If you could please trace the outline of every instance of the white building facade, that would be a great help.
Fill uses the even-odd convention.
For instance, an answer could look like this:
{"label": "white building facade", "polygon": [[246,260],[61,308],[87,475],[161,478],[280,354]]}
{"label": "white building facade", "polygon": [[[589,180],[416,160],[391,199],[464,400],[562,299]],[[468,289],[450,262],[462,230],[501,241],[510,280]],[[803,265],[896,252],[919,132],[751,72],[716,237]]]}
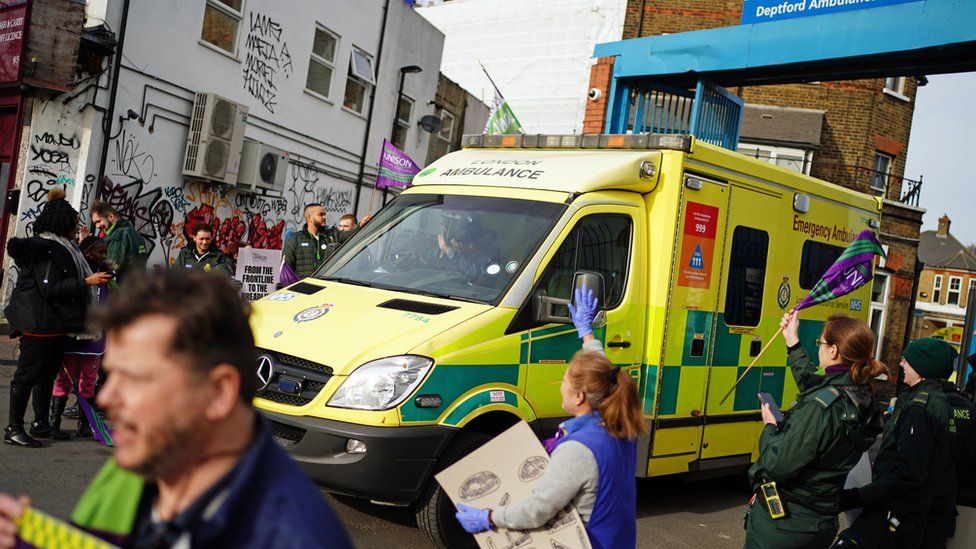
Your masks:
{"label": "white building facade", "polygon": [[[285,238],[303,226],[303,207],[314,201],[325,205],[330,225],[345,213],[364,215],[381,207],[386,193],[372,191],[383,141],[391,136],[402,66],[417,65],[422,71],[403,74],[403,94],[413,103],[409,113],[401,113],[405,152],[423,165],[431,136],[416,124],[420,117],[433,113],[444,35],[402,1],[277,0],[188,0],[171,3],[152,0],[89,0],[86,12],[86,28],[104,24],[122,43],[114,112],[109,124],[102,124],[112,92],[113,57],[108,57],[101,74],[95,73],[66,95],[36,97],[21,137],[22,166],[15,185],[21,190],[9,235],[27,236],[50,187],[64,187],[70,200],[86,216],[95,198],[105,200],[131,221],[151,245],[150,264],[168,265],[187,240],[185,231],[198,221],[213,225],[218,246],[240,241],[257,248],[280,248]],[[195,101],[199,93],[213,93],[246,110],[242,138],[282,151],[288,156],[282,189],[257,189],[235,182],[215,183],[209,178],[184,175],[188,135]],[[389,10],[382,47],[380,35],[385,9]],[[363,144],[370,116],[369,138],[363,159]],[[123,7],[129,7],[121,37]],[[103,164],[101,158],[106,137],[109,143]],[[364,185],[358,185],[362,163]]]}

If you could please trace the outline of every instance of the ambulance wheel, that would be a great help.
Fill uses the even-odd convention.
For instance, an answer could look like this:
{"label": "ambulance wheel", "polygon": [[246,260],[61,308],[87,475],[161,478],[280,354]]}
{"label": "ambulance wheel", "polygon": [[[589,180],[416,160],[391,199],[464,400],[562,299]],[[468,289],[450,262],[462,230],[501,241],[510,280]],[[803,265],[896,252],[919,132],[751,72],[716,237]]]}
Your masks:
{"label": "ambulance wheel", "polygon": [[[477,548],[474,537],[463,530],[455,517],[456,509],[448,496],[443,490],[432,475],[415,507],[415,515],[418,526],[433,545],[443,549],[468,548]],[[455,437],[439,461],[435,470],[435,474],[453,464],[490,440],[492,436],[476,432],[462,432]]]}

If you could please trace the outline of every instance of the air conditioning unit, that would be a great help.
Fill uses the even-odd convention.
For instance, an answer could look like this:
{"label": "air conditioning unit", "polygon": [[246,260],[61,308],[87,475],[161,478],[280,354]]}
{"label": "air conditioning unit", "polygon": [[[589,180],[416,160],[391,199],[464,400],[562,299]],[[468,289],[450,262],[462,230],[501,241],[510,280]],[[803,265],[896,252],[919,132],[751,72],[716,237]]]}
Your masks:
{"label": "air conditioning unit", "polygon": [[196,94],[187,140],[182,175],[200,178],[232,185],[236,183],[239,169],[247,111],[247,107],[211,93],[200,92]]}
{"label": "air conditioning unit", "polygon": [[283,191],[288,167],[288,154],[281,150],[256,141],[244,140],[240,168],[238,173],[237,182],[239,186],[255,189],[259,188]]}

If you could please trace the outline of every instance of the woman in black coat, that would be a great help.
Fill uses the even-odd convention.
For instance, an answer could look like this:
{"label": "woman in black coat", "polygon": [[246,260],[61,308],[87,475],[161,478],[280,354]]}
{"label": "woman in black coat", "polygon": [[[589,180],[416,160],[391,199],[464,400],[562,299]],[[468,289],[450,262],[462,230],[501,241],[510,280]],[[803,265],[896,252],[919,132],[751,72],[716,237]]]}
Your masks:
{"label": "woman in black coat", "polygon": [[[9,419],[4,435],[4,443],[35,448],[42,445],[34,438],[67,438],[66,434],[51,428],[48,417],[53,384],[62,363],[64,346],[67,334],[84,332],[87,303],[97,300],[94,289],[97,285],[107,283],[111,276],[107,273],[92,273],[74,240],[77,234],[79,215],[65,199],[63,190],[56,189],[49,192],[48,201],[33,226],[35,236],[28,238],[11,238],[7,245],[7,252],[14,261],[20,275],[4,313],[12,329],[12,336],[19,336],[20,355],[17,368],[11,381]],[[23,429],[24,417],[32,389],[35,418],[29,434]]]}

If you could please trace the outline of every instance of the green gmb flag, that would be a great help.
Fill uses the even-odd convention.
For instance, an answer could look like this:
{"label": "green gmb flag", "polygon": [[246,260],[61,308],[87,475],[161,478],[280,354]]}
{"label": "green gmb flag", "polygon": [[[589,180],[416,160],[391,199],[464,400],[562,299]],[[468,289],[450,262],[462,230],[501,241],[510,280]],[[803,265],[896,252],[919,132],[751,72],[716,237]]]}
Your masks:
{"label": "green gmb flag", "polygon": [[492,107],[487,121],[483,133],[488,134],[509,134],[524,133],[520,123],[495,83],[482,65],[483,70],[494,88],[495,96],[492,102]]}
{"label": "green gmb flag", "polygon": [[492,109],[485,127],[484,133],[489,134],[507,134],[524,133],[518,120],[506,101],[496,91],[496,106]]}

